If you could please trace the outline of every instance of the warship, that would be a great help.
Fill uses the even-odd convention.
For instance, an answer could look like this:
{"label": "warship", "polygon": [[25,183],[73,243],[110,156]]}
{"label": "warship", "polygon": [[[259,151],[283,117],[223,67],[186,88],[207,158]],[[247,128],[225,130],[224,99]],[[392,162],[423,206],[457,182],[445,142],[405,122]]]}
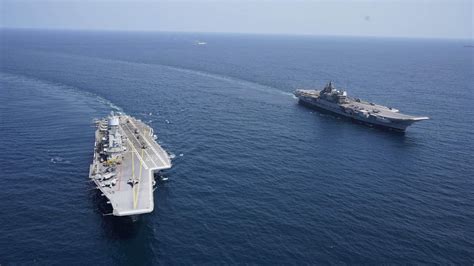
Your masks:
{"label": "warship", "polygon": [[310,107],[316,109],[328,112],[345,117],[366,125],[379,127],[400,132],[405,132],[406,128],[416,122],[429,119],[428,117],[422,116],[414,116],[400,113],[397,109],[380,105],[373,103],[364,101],[360,99],[349,97],[346,91],[336,89],[330,81],[322,90],[306,90],[298,89],[293,94],[299,99],[299,103]]}
{"label": "warship", "polygon": [[152,128],[141,121],[130,116],[120,113],[115,114],[112,112],[109,116],[96,121],[95,139],[93,161],[90,166],[89,177],[100,191],[102,196],[105,196],[113,211],[105,215],[122,216],[129,216],[135,220],[139,215],[152,212],[154,208],[154,201],[153,194],[155,183],[155,173],[165,169],[171,168],[171,161],[168,154],[157,142]]}

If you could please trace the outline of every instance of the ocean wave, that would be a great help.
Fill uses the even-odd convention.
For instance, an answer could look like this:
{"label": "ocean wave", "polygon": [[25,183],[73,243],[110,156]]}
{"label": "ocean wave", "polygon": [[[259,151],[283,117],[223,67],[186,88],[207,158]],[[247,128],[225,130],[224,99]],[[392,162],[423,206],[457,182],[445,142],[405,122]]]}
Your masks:
{"label": "ocean wave", "polygon": [[70,161],[69,160],[65,160],[65,159],[59,156],[54,156],[56,157],[52,157],[50,160],[50,162],[54,164],[61,163],[70,163]]}

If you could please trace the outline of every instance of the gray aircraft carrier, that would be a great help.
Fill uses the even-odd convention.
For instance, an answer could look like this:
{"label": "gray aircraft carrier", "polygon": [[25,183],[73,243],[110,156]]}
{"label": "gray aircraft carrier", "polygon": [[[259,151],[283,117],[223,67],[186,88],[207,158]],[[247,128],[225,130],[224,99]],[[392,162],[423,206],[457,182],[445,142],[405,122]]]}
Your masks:
{"label": "gray aircraft carrier", "polygon": [[364,101],[357,98],[352,98],[347,96],[347,92],[345,91],[335,89],[331,81],[324,88],[323,90],[297,90],[294,92],[295,96],[299,99],[299,103],[317,109],[329,112],[352,119],[365,124],[381,127],[392,130],[403,132],[405,131],[407,127],[416,122],[429,119],[428,117],[422,116],[415,116],[403,114],[396,109]]}
{"label": "gray aircraft carrier", "polygon": [[157,142],[152,128],[141,121],[127,115],[111,113],[109,117],[96,121],[95,143],[93,161],[90,167],[89,177],[108,200],[113,209],[112,216],[134,216],[152,212],[154,208],[153,190],[155,182],[154,173],[161,170],[171,168],[171,161],[169,155]]}

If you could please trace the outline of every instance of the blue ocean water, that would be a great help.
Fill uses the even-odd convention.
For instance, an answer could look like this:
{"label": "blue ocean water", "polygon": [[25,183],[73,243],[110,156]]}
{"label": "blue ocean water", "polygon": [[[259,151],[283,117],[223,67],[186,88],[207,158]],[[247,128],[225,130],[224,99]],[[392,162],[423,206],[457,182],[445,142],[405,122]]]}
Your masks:
{"label": "blue ocean water", "polygon": [[[463,40],[400,39],[172,33],[2,30],[0,48],[0,148],[0,264],[229,264],[239,263],[260,264],[472,264],[474,260],[474,169],[473,50]],[[163,147],[176,156],[173,168],[164,173],[170,179],[155,190],[155,211],[132,225],[101,214],[102,202],[87,179],[94,140],[92,119],[103,116],[112,110],[120,110],[148,122],[155,130]],[[415,124],[403,135],[377,130],[313,111],[298,105],[291,92],[298,87],[322,87],[329,79],[348,90],[351,95],[397,108],[406,113],[429,116],[433,119]],[[205,41],[207,45],[196,45],[196,40]]]}

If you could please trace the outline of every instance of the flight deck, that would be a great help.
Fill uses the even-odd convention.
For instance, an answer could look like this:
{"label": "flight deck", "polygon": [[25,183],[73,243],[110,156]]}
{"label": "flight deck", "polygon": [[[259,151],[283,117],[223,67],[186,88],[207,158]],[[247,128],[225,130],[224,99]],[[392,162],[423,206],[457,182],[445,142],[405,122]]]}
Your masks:
{"label": "flight deck", "polygon": [[158,171],[171,168],[172,164],[169,155],[157,142],[152,128],[141,121],[127,115],[122,114],[116,115],[112,115],[96,122],[97,128],[93,162],[90,167],[90,177],[97,187],[108,200],[113,209],[112,215],[119,216],[132,216],[152,212],[154,208],[154,200],[153,193],[155,182],[154,173]]}

